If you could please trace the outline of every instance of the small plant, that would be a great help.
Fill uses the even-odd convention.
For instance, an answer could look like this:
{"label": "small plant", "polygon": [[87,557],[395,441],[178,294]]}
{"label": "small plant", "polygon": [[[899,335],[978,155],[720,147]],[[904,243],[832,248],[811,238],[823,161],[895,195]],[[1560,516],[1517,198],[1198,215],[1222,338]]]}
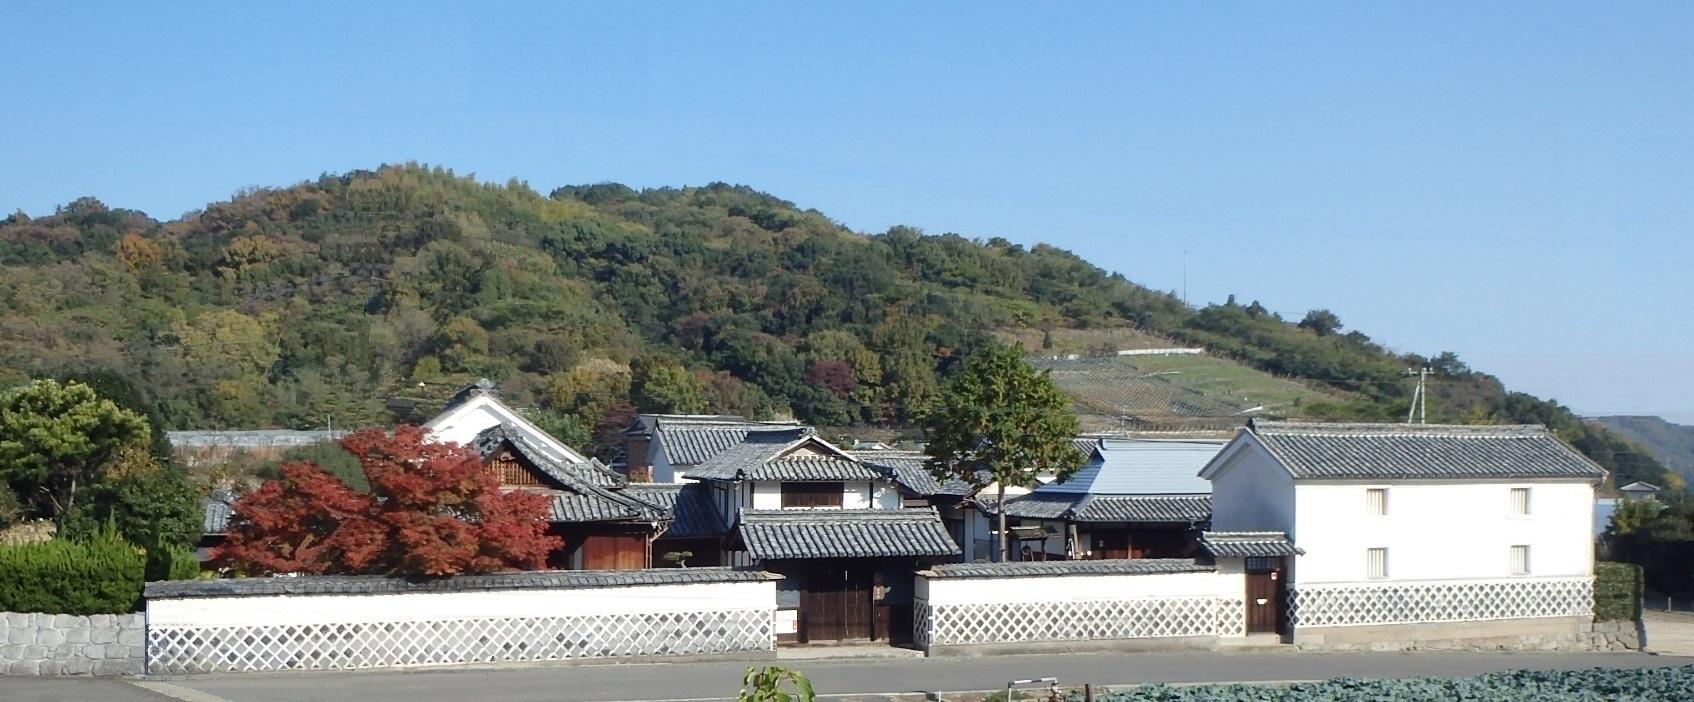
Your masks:
{"label": "small plant", "polygon": [[665,561],[669,562],[679,567],[687,568],[686,560],[693,557],[694,553],[691,551],[682,550],[684,551],[673,551],[665,553],[662,557]]}
{"label": "small plant", "polygon": [[[749,666],[746,671],[738,698],[738,702],[814,702],[815,694],[811,682],[804,674],[798,671],[775,666],[756,668]],[[785,688],[785,684],[791,687],[791,691]]]}

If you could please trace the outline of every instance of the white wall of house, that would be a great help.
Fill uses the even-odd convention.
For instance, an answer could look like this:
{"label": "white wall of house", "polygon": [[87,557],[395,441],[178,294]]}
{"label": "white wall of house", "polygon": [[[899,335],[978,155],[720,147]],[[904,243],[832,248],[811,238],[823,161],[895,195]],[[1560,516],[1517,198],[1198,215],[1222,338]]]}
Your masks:
{"label": "white wall of house", "polygon": [[[865,481],[843,482],[843,509],[899,509],[902,503],[898,490],[888,483]],[[742,507],[757,510],[771,510],[782,509],[782,481],[748,481],[744,484],[752,486],[742,493],[747,495],[747,501],[734,504],[729,514],[737,514]]]}
{"label": "white wall of house", "polygon": [[[1547,482],[1394,481],[1377,483],[1301,483],[1295,488],[1296,524],[1290,532],[1306,554],[1298,559],[1298,585],[1366,581],[1366,549],[1387,548],[1387,577],[1375,580],[1412,581],[1512,577],[1512,546],[1529,546],[1529,571],[1526,577],[1580,577],[1592,574],[1592,541],[1590,529],[1594,487],[1584,482]],[[1367,512],[1366,489],[1386,488],[1387,514],[1373,515]],[[1512,488],[1530,489],[1530,514],[1514,514]]]}
{"label": "white wall of house", "polygon": [[671,464],[661,443],[656,432],[649,442],[648,459],[652,466],[652,481],[662,483],[685,483],[685,471],[681,471]]}
{"label": "white wall of house", "polygon": [[1215,531],[1281,531],[1293,535],[1295,528],[1295,498],[1293,478],[1284,468],[1273,462],[1263,450],[1250,442],[1238,442],[1229,449],[1230,453],[1222,457],[1218,473],[1213,479],[1211,529]]}

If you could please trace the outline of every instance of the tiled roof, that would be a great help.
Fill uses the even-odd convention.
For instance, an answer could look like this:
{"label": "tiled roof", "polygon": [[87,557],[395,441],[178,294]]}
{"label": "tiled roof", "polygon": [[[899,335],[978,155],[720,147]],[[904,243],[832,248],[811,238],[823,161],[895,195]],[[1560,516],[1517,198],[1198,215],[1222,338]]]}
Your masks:
{"label": "tiled roof", "polygon": [[488,460],[504,445],[510,446],[560,486],[568,486],[578,482],[583,482],[600,487],[620,487],[627,483],[627,479],[595,461],[587,463],[564,463],[550,458],[537,446],[532,443],[513,427],[505,424],[497,424],[478,433],[472,444],[484,460]]}
{"label": "tiled roof", "polygon": [[1320,423],[1254,421],[1249,427],[1255,436],[1296,478],[1334,479],[1523,478],[1577,478],[1597,480],[1606,475],[1602,469],[1539,425],[1505,425],[1501,426]]}
{"label": "tiled roof", "polygon": [[625,492],[637,498],[666,510],[671,521],[660,537],[677,538],[705,538],[722,536],[724,532],[723,520],[712,498],[710,486],[701,483],[681,484],[659,483],[630,484]]}
{"label": "tiled roof", "polygon": [[778,422],[755,422],[738,417],[720,416],[686,416],[642,415],[637,425],[650,427],[657,445],[662,446],[667,460],[672,466],[693,466],[705,462],[722,451],[742,442],[749,432],[782,429],[800,429],[797,424]]}
{"label": "tiled roof", "polygon": [[1302,554],[1302,550],[1298,548],[1284,532],[1202,532],[1199,538],[1199,544],[1205,551],[1216,557],[1272,557]]}
{"label": "tiled roof", "polygon": [[548,521],[559,522],[637,521],[652,522],[664,520],[664,509],[622,492],[628,480],[597,463],[566,464],[550,459],[518,432],[501,423],[479,433],[472,444],[485,460],[493,456],[503,446],[509,446],[548,478],[553,488]]}
{"label": "tiled roof", "polygon": [[958,563],[937,565],[919,573],[931,579],[962,578],[997,578],[1152,574],[1210,572],[1217,570],[1215,565],[1203,564],[1191,559],[1111,559],[1107,560],[1089,560],[989,563]]}
{"label": "tiled roof", "polygon": [[[1209,519],[1211,514],[1211,498],[1207,495],[1096,495],[1046,494],[1038,491],[1006,500],[1007,515],[1021,518],[1091,522],[1191,523]],[[991,511],[992,506],[984,506]]]}
{"label": "tiled roof", "polygon": [[946,496],[967,496],[977,489],[969,483],[956,477],[949,477],[943,480],[936,479],[925,466],[926,456],[922,451],[880,450],[856,450],[849,453],[865,463],[891,473],[895,481],[911,492],[921,496],[941,495]]}
{"label": "tiled roof", "polygon": [[227,532],[229,522],[233,514],[233,503],[236,498],[234,492],[226,488],[220,488],[202,498],[203,522],[203,534],[222,534]]}
{"label": "tiled roof", "polygon": [[781,576],[756,570],[714,567],[692,567],[623,571],[540,571],[414,579],[382,576],[331,576],[271,577],[150,582],[146,584],[144,594],[147,599],[194,597],[218,597],[299,594],[361,594],[514,590],[523,589],[572,589],[695,583],[777,581]]}
{"label": "tiled roof", "polygon": [[739,533],[750,557],[762,560],[808,558],[906,557],[955,555],[960,552],[934,508],[888,510],[751,510],[742,512]]}
{"label": "tiled roof", "polygon": [[1211,515],[1211,497],[1207,495],[1190,495],[1182,496],[1170,495],[1148,496],[1090,495],[1083,498],[1069,519],[1080,522],[1195,522],[1207,520]]}
{"label": "tiled roof", "polygon": [[[720,480],[774,480],[819,481],[874,480],[891,478],[884,470],[865,464],[835,450],[816,438],[809,428],[797,427],[747,432],[739,443],[726,448],[686,473],[690,478]],[[818,450],[802,454],[792,452],[806,442]]]}

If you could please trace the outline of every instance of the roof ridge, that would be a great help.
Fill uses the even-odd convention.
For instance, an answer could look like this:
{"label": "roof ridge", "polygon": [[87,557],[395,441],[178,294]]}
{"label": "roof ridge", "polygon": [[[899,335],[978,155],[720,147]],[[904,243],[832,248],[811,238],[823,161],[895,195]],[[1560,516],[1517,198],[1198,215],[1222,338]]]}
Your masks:
{"label": "roof ridge", "polygon": [[1302,434],[1319,435],[1330,434],[1356,436],[1409,436],[1414,435],[1465,438],[1554,436],[1553,432],[1542,424],[1415,424],[1393,423],[1268,421],[1255,420],[1251,426],[1253,432],[1260,434]]}

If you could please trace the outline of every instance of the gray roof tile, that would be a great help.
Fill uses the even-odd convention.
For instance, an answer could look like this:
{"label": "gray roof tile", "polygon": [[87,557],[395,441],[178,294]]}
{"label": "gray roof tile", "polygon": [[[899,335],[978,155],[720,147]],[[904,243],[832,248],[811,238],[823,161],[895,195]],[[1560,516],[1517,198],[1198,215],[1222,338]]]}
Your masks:
{"label": "gray roof tile", "polygon": [[203,534],[222,534],[227,532],[229,523],[233,513],[233,504],[236,499],[234,492],[226,488],[219,488],[202,498],[203,520]]}
{"label": "gray roof tile", "polygon": [[665,509],[671,520],[669,526],[659,536],[663,538],[706,538],[722,536],[725,532],[721,515],[712,498],[711,489],[708,485],[697,483],[689,484],[645,483],[629,485],[626,492],[644,501]]}
{"label": "gray roof tile", "polygon": [[443,578],[404,578],[380,576],[324,576],[278,577],[149,582],[145,585],[144,595],[147,599],[302,594],[359,594],[482,591],[529,589],[577,589],[691,583],[738,582],[779,580],[782,576],[751,569],[704,567],[700,568],[673,568],[627,571],[540,571],[458,576]]}
{"label": "gray roof tile", "polygon": [[1208,520],[1211,514],[1211,498],[1207,495],[1100,495],[1052,494],[1035,492],[1007,500],[1007,516],[1035,519],[1062,520],[1089,523],[1116,522],[1172,523],[1190,523]]}
{"label": "gray roof tile", "polygon": [[1285,533],[1281,532],[1207,532],[1200,534],[1199,543],[1203,550],[1216,557],[1272,557],[1304,554],[1303,550],[1299,549]]}
{"label": "gray roof tile", "polygon": [[[840,481],[892,479],[887,471],[858,461],[845,454],[837,454],[814,435],[809,427],[792,428],[747,432],[740,442],[721,451],[703,463],[688,471],[689,478],[719,480],[742,480]],[[818,451],[798,456],[791,452],[807,441]]]}
{"label": "gray roof tile", "polygon": [[896,450],[859,450],[849,452],[861,461],[890,473],[896,482],[911,492],[921,496],[966,496],[978,489],[966,481],[953,476],[938,481],[926,466],[927,455],[921,452]]}
{"label": "gray roof tile", "polygon": [[920,573],[932,579],[958,578],[996,578],[1113,575],[1125,574],[1130,575],[1201,572],[1213,572],[1217,566],[1198,562],[1192,559],[1112,559],[1108,560],[1087,560],[995,563],[961,563],[936,565]]}
{"label": "gray roof tile", "polygon": [[1471,479],[1486,478],[1509,479],[1562,478],[1602,479],[1605,474],[1601,468],[1538,425],[1445,425],[1314,423],[1255,421],[1249,426],[1254,435],[1297,478],[1332,479]]}
{"label": "gray roof tile", "polygon": [[739,535],[751,557],[762,560],[810,558],[906,557],[955,555],[959,552],[935,508],[889,510],[751,510],[742,512]]}
{"label": "gray roof tile", "polygon": [[647,430],[653,434],[654,442],[662,448],[670,465],[683,467],[701,464],[726,449],[740,443],[749,432],[757,431],[800,428],[797,424],[790,422],[756,422],[733,416],[641,415],[632,431]]}

